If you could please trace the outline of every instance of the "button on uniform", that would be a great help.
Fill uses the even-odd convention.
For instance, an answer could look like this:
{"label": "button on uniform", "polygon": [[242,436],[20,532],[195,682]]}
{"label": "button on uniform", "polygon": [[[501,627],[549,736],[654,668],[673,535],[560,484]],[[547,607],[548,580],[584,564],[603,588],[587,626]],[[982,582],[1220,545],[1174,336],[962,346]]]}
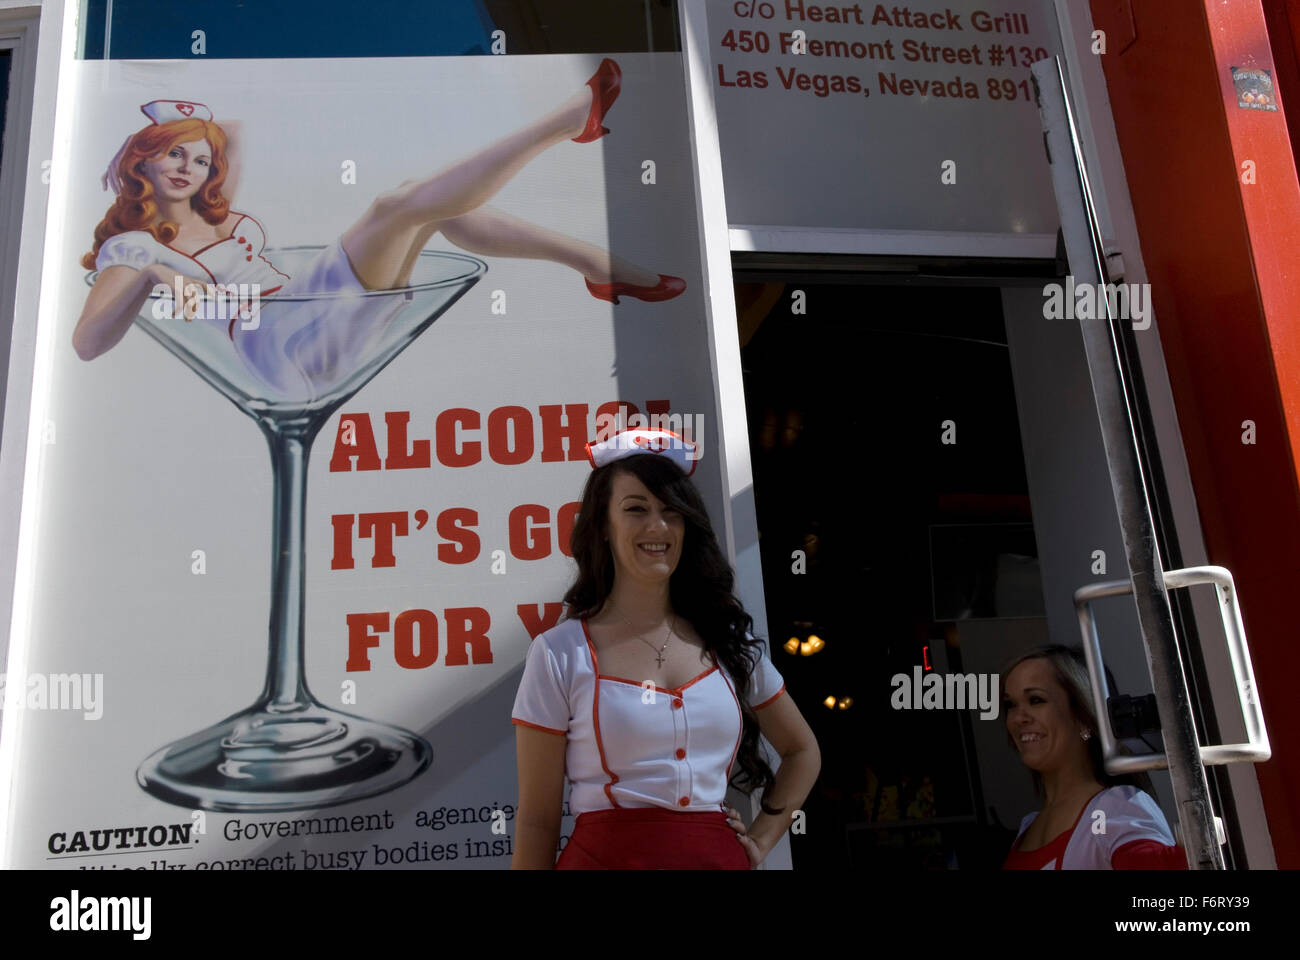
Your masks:
{"label": "button on uniform", "polygon": [[684,759],[686,755],[686,751],[679,747],[676,751],[676,756],[679,760]]}
{"label": "button on uniform", "polygon": [[678,801],[679,805],[684,807],[689,805],[690,801],[689,797],[683,796]]}

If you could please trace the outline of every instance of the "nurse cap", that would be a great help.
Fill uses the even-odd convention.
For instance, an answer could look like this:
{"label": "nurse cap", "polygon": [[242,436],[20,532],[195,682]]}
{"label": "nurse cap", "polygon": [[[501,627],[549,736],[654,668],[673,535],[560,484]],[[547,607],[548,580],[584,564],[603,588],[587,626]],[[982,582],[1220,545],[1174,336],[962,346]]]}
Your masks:
{"label": "nurse cap", "polygon": [[156,100],[141,106],[141,110],[156,124],[160,124],[188,119],[198,119],[211,122],[213,118],[211,110],[204,104],[188,101],[162,100]]}
{"label": "nurse cap", "polygon": [[[156,100],[141,106],[141,110],[155,125],[187,119],[198,119],[211,122],[213,118],[212,112],[206,105],[192,101]],[[111,162],[101,180],[103,189],[112,191],[117,195],[121,190],[121,183],[118,174],[118,167],[135,134],[128,136]]]}
{"label": "nurse cap", "polygon": [[692,475],[699,458],[699,445],[683,438],[675,432],[661,429],[630,428],[618,432],[603,441],[586,443],[587,456],[594,468],[599,468],[626,457],[641,454],[658,454],[672,461],[687,476]]}

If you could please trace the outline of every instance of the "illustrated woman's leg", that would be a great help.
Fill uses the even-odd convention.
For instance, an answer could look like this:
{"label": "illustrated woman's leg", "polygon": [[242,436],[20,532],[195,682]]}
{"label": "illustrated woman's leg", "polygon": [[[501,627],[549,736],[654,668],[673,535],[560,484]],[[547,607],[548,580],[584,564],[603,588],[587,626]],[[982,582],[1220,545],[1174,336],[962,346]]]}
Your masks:
{"label": "illustrated woman's leg", "polygon": [[418,229],[412,238],[404,259],[390,288],[402,287],[409,284],[411,273],[417,258],[432,235],[437,231],[439,224],[434,221]]}
{"label": "illustrated woman's leg", "polygon": [[559,107],[536,122],[455,163],[427,179],[411,181],[376,198],[362,218],[342,235],[342,244],[360,281],[369,289],[393,288],[404,268],[417,235],[430,223],[460,217],[487,201],[527,163],[545,149],[580,134],[586,126],[593,99],[591,87],[585,87]]}
{"label": "illustrated woman's leg", "polygon": [[[659,282],[658,275],[647,271],[594,245],[507,214],[489,206],[483,206],[462,216],[440,222],[435,225],[450,242],[467,251],[487,256],[549,260],[566,265],[593,282],[607,283],[614,279],[627,283],[653,286]],[[432,231],[419,238],[419,246],[402,266],[408,275],[410,266]]]}

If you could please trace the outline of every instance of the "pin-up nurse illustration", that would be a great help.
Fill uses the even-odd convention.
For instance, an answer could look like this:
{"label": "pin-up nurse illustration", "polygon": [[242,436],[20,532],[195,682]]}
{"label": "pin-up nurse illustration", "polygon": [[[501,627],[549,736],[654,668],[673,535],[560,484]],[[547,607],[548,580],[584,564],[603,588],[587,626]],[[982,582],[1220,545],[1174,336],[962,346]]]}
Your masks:
{"label": "pin-up nurse illustration", "polygon": [[[620,294],[652,302],[678,297],[686,285],[679,277],[651,273],[594,245],[549,230],[485,205],[525,164],[546,149],[569,139],[588,144],[609,132],[601,122],[620,91],[621,71],[613,60],[605,58],[586,86],[546,115],[425,179],[412,180],[376,197],[359,220],[294,278],[279,271],[263,254],[267,236],[256,217],[233,210],[224,189],[232,172],[231,138],[204,104],[160,99],[141,107],[151,123],[128,138],[105,174],[104,183],[117,197],[95,230],[93,247],[80,263],[98,272],[72,337],[81,359],[92,360],[117,345],[156,286],[219,285],[258,283],[261,296],[395,289],[407,285],[418,254],[436,231],[462,249],[485,256],[543,259],[569,266],[583,276],[591,296],[616,303]],[[230,323],[231,340],[239,338],[242,327]]]}

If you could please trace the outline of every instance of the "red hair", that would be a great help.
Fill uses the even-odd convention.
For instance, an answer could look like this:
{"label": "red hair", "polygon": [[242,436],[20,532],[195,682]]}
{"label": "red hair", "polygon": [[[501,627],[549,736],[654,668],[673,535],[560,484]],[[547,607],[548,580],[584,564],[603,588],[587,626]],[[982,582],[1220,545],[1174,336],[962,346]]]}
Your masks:
{"label": "red hair", "polygon": [[128,231],[141,230],[148,232],[163,244],[170,243],[178,233],[179,224],[164,220],[154,224],[158,209],[153,186],[140,169],[144,161],[160,159],[177,144],[206,139],[212,150],[210,173],[204,184],[191,200],[191,207],[206,221],[215,225],[224,221],[229,213],[229,201],[220,193],[229,169],[226,134],[216,123],[196,118],[190,118],[159,124],[151,124],[136,133],[128,143],[116,170],[122,189],[95,230],[93,249],[80,260],[85,269],[94,270],[97,256],[104,242],[112,236]]}

